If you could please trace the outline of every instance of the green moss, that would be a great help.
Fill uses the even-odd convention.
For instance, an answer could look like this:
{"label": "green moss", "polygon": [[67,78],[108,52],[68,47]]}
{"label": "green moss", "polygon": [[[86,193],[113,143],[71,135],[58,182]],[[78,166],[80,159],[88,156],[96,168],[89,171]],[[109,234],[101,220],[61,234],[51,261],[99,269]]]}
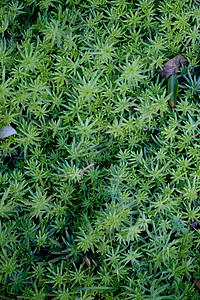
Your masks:
{"label": "green moss", "polygon": [[[1,69],[0,92],[0,127],[13,126],[18,133],[0,141],[0,195],[0,293],[3,298],[15,299],[19,296],[30,299],[199,299],[191,279],[199,276],[199,229],[191,228],[190,223],[199,220],[199,193],[200,189],[199,168],[199,91],[199,21],[200,11],[197,1],[164,0],[160,1],[145,0],[131,1],[118,0],[62,1],[11,1],[4,0],[0,9],[0,32],[1,36],[0,53]],[[178,75],[179,89],[176,107],[172,113],[168,104],[170,96],[167,92],[167,80],[158,73],[164,62],[179,54],[184,55],[188,60],[188,66],[182,66]]]}

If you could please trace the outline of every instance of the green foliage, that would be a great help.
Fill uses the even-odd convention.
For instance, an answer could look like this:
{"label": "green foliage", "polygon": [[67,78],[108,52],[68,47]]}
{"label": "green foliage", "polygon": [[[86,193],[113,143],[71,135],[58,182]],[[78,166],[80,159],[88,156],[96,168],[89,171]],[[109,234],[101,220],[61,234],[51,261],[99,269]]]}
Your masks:
{"label": "green foliage", "polygon": [[[71,300],[76,299],[200,299],[190,279],[200,276],[199,229],[189,226],[194,221],[199,221],[200,167],[199,140],[200,84],[199,69],[200,11],[198,1],[162,0],[113,1],[101,0],[74,0],[14,1],[2,0],[0,11],[0,67],[1,71],[0,88],[0,128],[11,125],[18,133],[0,140],[0,294],[2,298],[47,299]],[[188,58],[189,66],[182,66],[178,74],[179,90],[175,109],[171,111],[168,104],[170,97],[167,92],[167,80],[158,75],[158,70],[165,62],[179,53]]]}

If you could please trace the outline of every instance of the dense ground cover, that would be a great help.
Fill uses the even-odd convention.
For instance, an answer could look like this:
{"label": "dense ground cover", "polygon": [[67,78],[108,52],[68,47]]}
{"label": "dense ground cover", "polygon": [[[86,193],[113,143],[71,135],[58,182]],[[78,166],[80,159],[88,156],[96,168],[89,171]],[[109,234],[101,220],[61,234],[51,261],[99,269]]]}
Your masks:
{"label": "dense ground cover", "polygon": [[[199,149],[200,131],[199,75],[200,7],[198,1],[184,0],[163,0],[111,1],[101,0],[79,1],[40,0],[9,1],[3,0],[0,10],[1,28],[0,58],[1,62],[0,99],[0,127],[11,125],[18,133],[0,141],[1,161],[0,190],[0,292],[2,299],[32,299],[157,299],[199,299],[199,295],[191,279],[200,277],[199,231],[197,226],[190,226],[191,222],[198,221],[200,206],[200,153]],[[189,63],[187,67],[182,67],[178,74],[179,86],[178,100],[174,113],[168,106],[167,79],[157,73],[163,63],[179,54],[185,55]]]}

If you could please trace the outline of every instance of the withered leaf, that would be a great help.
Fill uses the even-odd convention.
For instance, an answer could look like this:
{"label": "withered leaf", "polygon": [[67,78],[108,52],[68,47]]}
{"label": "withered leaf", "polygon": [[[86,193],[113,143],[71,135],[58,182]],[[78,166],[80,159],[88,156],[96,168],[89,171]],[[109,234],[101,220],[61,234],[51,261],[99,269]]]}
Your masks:
{"label": "withered leaf", "polygon": [[5,126],[2,128],[0,128],[0,138],[5,138],[12,135],[17,133],[15,129],[13,127],[9,126]]}
{"label": "withered leaf", "polygon": [[178,70],[179,70],[180,65],[180,61],[183,65],[187,65],[188,61],[187,60],[184,56],[180,55],[177,56],[171,59],[165,63],[163,69],[160,69],[158,72],[158,73],[163,75],[167,78],[168,78],[172,75],[176,75]]}
{"label": "withered leaf", "polygon": [[86,264],[88,267],[89,268],[91,268],[92,265],[90,259],[89,261],[88,257],[85,256],[84,260]]}
{"label": "withered leaf", "polygon": [[193,279],[193,282],[196,288],[200,291],[200,280],[198,279]]}

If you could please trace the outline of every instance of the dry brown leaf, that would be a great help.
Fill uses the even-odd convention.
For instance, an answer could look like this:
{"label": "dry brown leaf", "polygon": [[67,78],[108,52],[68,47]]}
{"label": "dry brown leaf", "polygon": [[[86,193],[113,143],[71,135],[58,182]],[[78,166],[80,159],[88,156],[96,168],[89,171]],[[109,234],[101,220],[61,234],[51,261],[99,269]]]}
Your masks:
{"label": "dry brown leaf", "polygon": [[200,291],[200,280],[198,279],[193,279],[193,282],[196,288]]}
{"label": "dry brown leaf", "polygon": [[84,260],[86,264],[88,267],[89,268],[91,268],[92,265],[90,259],[89,261],[88,257],[85,256]]}
{"label": "dry brown leaf", "polygon": [[163,75],[167,78],[168,78],[172,75],[176,75],[178,70],[179,70],[180,65],[180,61],[183,65],[187,65],[188,61],[187,60],[184,56],[180,55],[177,56],[171,59],[165,63],[163,69],[160,69],[158,72],[158,73]]}

